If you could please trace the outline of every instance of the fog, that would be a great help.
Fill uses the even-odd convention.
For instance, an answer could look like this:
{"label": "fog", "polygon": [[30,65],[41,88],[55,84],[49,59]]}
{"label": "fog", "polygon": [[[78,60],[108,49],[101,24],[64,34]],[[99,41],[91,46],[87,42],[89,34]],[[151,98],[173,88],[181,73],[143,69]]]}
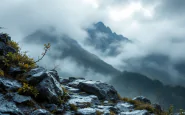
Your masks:
{"label": "fog", "polygon": [[[28,54],[36,59],[43,52],[43,45],[32,44],[23,42],[23,38],[40,29],[44,29],[52,34],[60,36],[62,35],[66,35],[78,41],[81,46],[88,51],[96,55],[109,64],[122,71],[127,69],[133,71],[146,71],[140,68],[144,65],[141,64],[143,58],[154,54],[166,56],[168,57],[168,63],[163,66],[154,62],[148,62],[147,64],[152,68],[163,71],[168,74],[168,78],[166,76],[162,79],[173,84],[183,84],[184,78],[178,71],[174,69],[173,64],[184,62],[185,57],[183,49],[185,48],[184,30],[185,30],[184,24],[185,20],[184,11],[184,0],[175,1],[173,0],[151,0],[150,2],[146,0],[98,0],[66,0],[68,1],[60,0],[31,0],[33,1],[18,0],[14,1],[10,0],[1,0],[0,9],[0,26],[4,27],[6,28],[1,31],[9,33],[12,39],[20,43],[22,50],[29,51]],[[120,54],[114,57],[108,56],[105,52],[101,52],[89,46],[85,45],[83,41],[89,36],[84,29],[99,21],[102,21],[114,31],[128,38],[134,42],[132,43],[120,43],[119,48]],[[73,76],[77,76],[84,77],[89,76],[89,78],[100,80],[105,80],[105,78],[99,76],[105,76],[98,73],[94,74],[93,70],[86,70],[83,66],[79,65],[72,59],[57,60],[51,59],[47,56],[40,64],[47,67],[49,62],[52,62],[51,67],[59,64],[60,71],[65,71]],[[54,28],[54,33],[47,30],[48,26]],[[153,73],[144,73],[151,77]],[[161,76],[157,77],[153,75],[158,80]],[[50,53],[56,51],[51,49]],[[127,61],[133,59],[131,62]]]}

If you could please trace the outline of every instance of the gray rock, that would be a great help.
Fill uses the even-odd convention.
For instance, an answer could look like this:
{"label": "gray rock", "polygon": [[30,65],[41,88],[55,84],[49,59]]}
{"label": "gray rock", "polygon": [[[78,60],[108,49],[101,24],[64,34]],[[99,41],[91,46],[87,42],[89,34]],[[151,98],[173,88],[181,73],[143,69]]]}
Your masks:
{"label": "gray rock", "polygon": [[28,75],[27,80],[30,84],[36,85],[37,84],[45,78],[47,77],[46,71],[48,71],[44,68],[40,67],[36,68],[35,68],[29,71],[27,75]]}
{"label": "gray rock", "polygon": [[133,108],[134,106],[128,103],[124,103],[120,102],[122,103],[117,103],[115,107],[119,112],[127,112],[131,110],[133,110]]}
{"label": "gray rock", "polygon": [[57,71],[55,70],[50,70],[49,72],[56,80],[60,82],[60,79]]}
{"label": "gray rock", "polygon": [[21,74],[25,72],[19,68],[21,67],[10,67],[9,71],[9,75],[10,74],[14,76],[18,75],[16,74]]}
{"label": "gray rock", "polygon": [[11,40],[11,36],[10,38],[7,34],[1,33],[0,34],[0,41],[4,42],[5,43],[6,43]]}
{"label": "gray rock", "polygon": [[78,109],[77,111],[77,115],[96,115],[96,110],[92,108],[84,108],[82,109]]}
{"label": "gray rock", "polygon": [[132,99],[135,100],[142,102],[151,104],[151,101],[145,97],[141,96],[139,96]]}
{"label": "gray rock", "polygon": [[30,102],[32,101],[32,98],[30,96],[26,96],[20,95],[16,93],[15,93],[13,97],[13,101],[17,103],[21,103]]}
{"label": "gray rock", "polygon": [[105,83],[97,82],[90,81],[86,81],[84,82],[80,82],[78,85],[79,88],[84,91],[88,93],[93,94],[97,96],[98,96],[99,99],[113,100],[117,100],[119,99],[118,96],[117,92],[114,87]]}
{"label": "gray rock", "polygon": [[0,50],[3,54],[3,50],[5,49],[5,43],[4,42],[0,42]]}
{"label": "gray rock", "polygon": [[15,48],[14,50],[14,48],[10,46],[6,46],[5,50],[7,55],[8,52],[15,53],[17,52]]}
{"label": "gray rock", "polygon": [[55,104],[48,104],[44,106],[50,111],[56,111],[57,109],[57,105]]}
{"label": "gray rock", "polygon": [[15,91],[19,89],[22,85],[16,80],[12,80],[7,78],[1,77],[0,78],[0,88],[8,91],[12,90],[10,91]]}
{"label": "gray rock", "polygon": [[60,103],[60,99],[62,95],[63,97],[63,91],[60,85],[59,81],[59,77],[57,71],[54,70],[48,71],[45,69],[41,67],[37,67],[39,68],[32,69],[28,74],[27,80],[30,84],[35,85],[39,92],[39,96],[38,94],[37,99],[41,100],[42,101],[46,101],[53,104],[57,104]]}
{"label": "gray rock", "polygon": [[44,109],[38,109],[36,110],[29,115],[52,115],[50,112]]}
{"label": "gray rock", "polygon": [[150,115],[150,113],[148,111],[144,110],[133,110],[135,111],[127,112],[121,112],[121,114],[119,115]]}
{"label": "gray rock", "polygon": [[4,98],[4,97],[1,93],[0,95],[0,113],[4,114],[19,115],[23,115],[23,113],[18,109],[20,108],[17,108],[16,104],[13,102],[6,100],[6,98]]}
{"label": "gray rock", "polygon": [[54,74],[51,74],[51,72],[47,72],[43,74],[41,74],[41,78],[44,74],[44,79],[37,85],[36,86],[37,90],[38,88],[39,93],[38,98],[44,101],[46,100],[47,101],[50,103],[52,103],[56,104],[60,103],[60,97],[63,96],[63,91],[60,85],[59,81],[56,80]]}

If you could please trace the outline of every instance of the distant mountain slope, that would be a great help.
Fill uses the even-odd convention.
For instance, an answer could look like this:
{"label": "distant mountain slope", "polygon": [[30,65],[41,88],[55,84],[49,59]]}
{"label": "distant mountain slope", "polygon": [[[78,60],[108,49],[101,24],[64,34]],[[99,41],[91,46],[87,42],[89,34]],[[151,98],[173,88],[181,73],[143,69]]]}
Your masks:
{"label": "distant mountain slope", "polygon": [[103,24],[105,23],[99,22],[95,24],[94,24],[92,28],[88,28],[87,31],[87,32],[89,36],[87,40],[86,41],[87,44],[90,45],[103,52],[108,52],[109,55],[115,55],[119,53],[119,51],[117,51],[118,46],[119,48],[120,42],[129,42],[131,41],[127,38],[121,35],[119,35],[114,32],[112,32],[112,30],[108,27],[107,27]]}
{"label": "distant mountain slope", "polygon": [[163,107],[168,108],[172,103],[176,109],[179,108],[185,109],[184,106],[185,98],[185,88],[180,86],[173,86],[163,85],[160,81],[156,80],[152,80],[148,78],[148,77],[138,73],[133,72],[129,72],[125,71],[126,72],[122,72],[122,74],[118,76],[113,78],[111,81],[114,86],[122,95],[130,97],[133,97],[137,95],[142,95],[152,99],[153,102],[157,102],[163,106]]}
{"label": "distant mountain slope", "polygon": [[[63,59],[67,57],[69,57],[73,59],[79,64],[83,66],[88,69],[88,68],[93,70],[96,72],[107,75],[116,75],[120,74],[120,71],[117,70],[110,65],[106,63],[99,58],[95,55],[85,50],[79,45],[77,41],[66,36],[62,36],[62,37],[50,34],[50,33],[43,31],[39,30],[30,35],[25,38],[25,42],[30,43],[36,43],[43,44],[49,42],[52,44],[53,44],[54,49],[56,50],[52,55],[52,50],[50,57],[54,58],[55,59]],[[54,53],[56,53],[56,51],[60,54],[61,52],[61,55],[59,56],[55,54]]]}

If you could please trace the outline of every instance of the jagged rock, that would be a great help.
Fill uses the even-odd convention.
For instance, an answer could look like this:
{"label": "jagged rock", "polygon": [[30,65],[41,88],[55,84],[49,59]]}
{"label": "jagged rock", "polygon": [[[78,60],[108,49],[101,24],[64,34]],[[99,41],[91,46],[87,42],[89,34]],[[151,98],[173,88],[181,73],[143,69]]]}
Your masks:
{"label": "jagged rock", "polygon": [[3,55],[4,55],[4,51],[5,47],[6,47],[4,42],[0,42],[0,54]]}
{"label": "jagged rock", "polygon": [[27,81],[31,84],[37,85],[35,84],[37,84],[45,78],[47,77],[47,73],[46,72],[47,70],[46,69],[42,67],[37,67],[39,68],[35,68],[29,71],[27,75],[28,77],[27,76]]}
{"label": "jagged rock", "polygon": [[61,99],[60,101],[61,96],[63,96],[63,91],[60,85],[59,81],[59,77],[57,71],[53,70],[49,71],[48,72],[45,68],[40,67],[33,69],[28,73],[28,75],[27,80],[30,84],[35,85],[39,92],[39,96],[38,94],[37,98],[42,101],[48,101],[46,102],[57,104],[55,103],[60,103]]}
{"label": "jagged rock", "polygon": [[45,78],[36,86],[39,92],[38,98],[44,101],[45,100],[46,100],[50,103],[55,103],[53,104],[60,103],[60,97],[63,96],[63,91],[60,85],[59,81],[57,81],[53,75],[54,74],[49,73],[51,72],[47,72],[45,73],[40,75],[42,76],[44,75]]}
{"label": "jagged rock", "polygon": [[118,100],[118,96],[117,92],[114,88],[114,87],[105,83],[90,81],[86,81],[84,82],[80,82],[78,86],[80,89],[88,93],[93,94],[97,96],[98,96],[99,99],[116,100]]}
{"label": "jagged rock", "polygon": [[25,72],[19,68],[21,67],[10,67],[9,72],[10,75],[15,76],[18,74],[21,74]]}
{"label": "jagged rock", "polygon": [[58,81],[60,81],[60,79],[57,71],[55,70],[50,70],[49,73]]}
{"label": "jagged rock", "polygon": [[36,110],[29,115],[52,115],[50,112],[44,109],[38,109]]}
{"label": "jagged rock", "polygon": [[11,91],[9,90],[14,91],[18,89],[22,86],[17,80],[12,80],[8,78],[0,77],[0,89],[6,90],[7,91]]}
{"label": "jagged rock", "polygon": [[135,100],[142,102],[151,104],[151,101],[145,97],[141,96],[139,96],[132,99]]}
{"label": "jagged rock", "polygon": [[128,103],[124,103],[120,102],[122,103],[117,103],[116,107],[115,105],[116,110],[117,108],[119,112],[127,112],[131,110],[133,110],[133,108],[134,106]]}
{"label": "jagged rock", "polygon": [[150,115],[150,113],[148,111],[144,110],[133,110],[135,111],[127,112],[121,112],[121,114],[119,115]]}
{"label": "jagged rock", "polygon": [[0,95],[0,115],[3,114],[19,115],[23,115],[23,113],[18,109],[20,108],[17,108],[16,104],[14,102],[10,101],[9,101],[5,98],[4,97],[1,93]]}
{"label": "jagged rock", "polygon": [[0,41],[4,42],[6,44],[10,39],[11,41],[11,37],[7,36],[7,34],[1,33],[0,34]]}
{"label": "jagged rock", "polygon": [[96,110],[92,108],[84,108],[82,109],[78,109],[77,111],[77,115],[96,115]]}
{"label": "jagged rock", "polygon": [[92,95],[82,96],[77,94],[76,95],[72,95],[70,100],[68,102],[69,104],[73,104],[78,106],[78,105],[86,103],[98,104],[99,102],[98,98],[96,97],[98,96]]}
{"label": "jagged rock", "polygon": [[48,104],[44,106],[50,111],[54,111],[57,110],[57,105],[55,104]]}
{"label": "jagged rock", "polygon": [[20,104],[21,103],[31,102],[32,100],[33,99],[29,96],[26,96],[20,95],[16,93],[13,95],[13,101]]}

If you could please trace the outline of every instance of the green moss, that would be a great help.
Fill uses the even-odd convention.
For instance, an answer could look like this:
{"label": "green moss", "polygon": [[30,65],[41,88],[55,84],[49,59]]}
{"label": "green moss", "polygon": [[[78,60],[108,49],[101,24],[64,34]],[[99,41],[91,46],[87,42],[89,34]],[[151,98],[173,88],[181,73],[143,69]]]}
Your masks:
{"label": "green moss", "polygon": [[4,71],[0,69],[0,76],[4,76]]}
{"label": "green moss", "polygon": [[130,103],[134,105],[136,110],[145,110],[143,109],[150,111],[148,112],[153,113],[157,115],[171,115],[166,113],[167,112],[161,112],[155,109],[151,104],[142,102],[141,101],[133,100],[129,98],[127,98],[123,97],[125,98],[120,98],[121,101],[122,99],[122,101]]}
{"label": "green moss", "polygon": [[110,110],[110,115],[116,115],[115,112],[114,112]]}
{"label": "green moss", "polygon": [[103,112],[97,110],[96,113],[96,115],[103,115]]}
{"label": "green moss", "polygon": [[24,82],[22,87],[18,89],[18,93],[20,94],[34,96],[35,97],[39,94],[38,90],[34,87],[29,85],[30,84],[25,83]]}
{"label": "green moss", "polygon": [[69,104],[71,110],[73,111],[77,111],[78,108],[77,107],[75,104]]}

